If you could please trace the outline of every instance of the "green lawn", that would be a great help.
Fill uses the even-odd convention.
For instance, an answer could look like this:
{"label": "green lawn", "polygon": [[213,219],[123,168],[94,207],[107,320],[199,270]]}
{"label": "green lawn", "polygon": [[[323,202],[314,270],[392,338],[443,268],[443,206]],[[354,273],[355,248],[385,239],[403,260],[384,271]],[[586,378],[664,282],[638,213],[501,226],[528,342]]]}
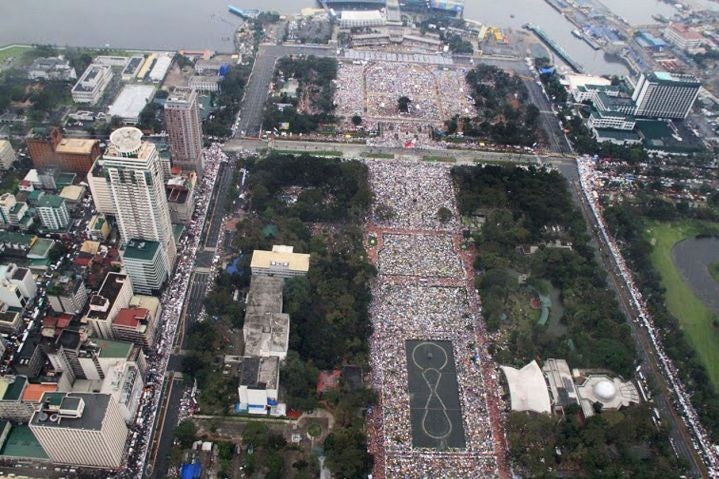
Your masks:
{"label": "green lawn", "polygon": [[14,58],[13,63],[17,63],[17,61],[21,59],[24,53],[31,49],[31,47],[21,46],[8,46],[4,47],[0,47],[0,66],[5,67],[5,63],[8,58],[12,57]]}
{"label": "green lawn", "polygon": [[719,333],[712,324],[713,314],[694,294],[682,278],[672,259],[671,252],[674,245],[681,240],[694,236],[701,231],[701,223],[685,221],[678,223],[653,223],[647,231],[648,236],[654,245],[651,255],[651,259],[654,266],[660,274],[663,285],[666,289],[666,304],[669,311],[678,319],[679,323],[689,342],[694,348],[700,360],[705,367],[715,390],[719,390]]}
{"label": "green lawn", "polygon": [[366,158],[388,159],[394,159],[395,155],[390,153],[374,152],[362,152],[359,156]]}
{"label": "green lawn", "polygon": [[709,265],[709,271],[714,280],[718,283],[719,283],[719,262],[717,262]]}
{"label": "green lawn", "polygon": [[319,156],[338,157],[342,157],[343,155],[342,151],[330,150],[293,150],[275,149],[271,151],[279,154],[288,155],[302,155]]}

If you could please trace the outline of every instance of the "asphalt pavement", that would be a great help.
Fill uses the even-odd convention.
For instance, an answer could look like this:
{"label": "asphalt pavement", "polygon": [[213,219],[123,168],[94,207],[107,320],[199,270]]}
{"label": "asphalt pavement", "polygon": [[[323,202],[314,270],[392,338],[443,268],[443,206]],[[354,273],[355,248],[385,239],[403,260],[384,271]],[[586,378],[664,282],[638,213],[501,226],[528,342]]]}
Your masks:
{"label": "asphalt pavement", "polygon": [[282,57],[292,55],[311,55],[327,57],[336,56],[336,50],[327,46],[287,45],[270,45],[264,44],[259,47],[252,71],[247,84],[241,106],[240,122],[237,131],[237,135],[256,137],[260,136],[263,117],[264,106],[267,99],[271,82],[273,78],[276,61]]}

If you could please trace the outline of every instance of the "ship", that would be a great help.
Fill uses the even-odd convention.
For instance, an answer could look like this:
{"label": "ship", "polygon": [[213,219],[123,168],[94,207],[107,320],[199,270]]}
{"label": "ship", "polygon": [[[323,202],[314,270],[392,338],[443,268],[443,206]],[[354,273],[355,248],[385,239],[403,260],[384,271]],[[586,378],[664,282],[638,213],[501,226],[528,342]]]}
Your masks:
{"label": "ship", "polygon": [[576,38],[583,39],[583,33],[578,29],[576,29],[571,32]]}
{"label": "ship", "polygon": [[651,16],[653,17],[652,18],[658,22],[663,23],[668,23],[669,21],[669,19],[664,16],[660,14],[655,14]]}

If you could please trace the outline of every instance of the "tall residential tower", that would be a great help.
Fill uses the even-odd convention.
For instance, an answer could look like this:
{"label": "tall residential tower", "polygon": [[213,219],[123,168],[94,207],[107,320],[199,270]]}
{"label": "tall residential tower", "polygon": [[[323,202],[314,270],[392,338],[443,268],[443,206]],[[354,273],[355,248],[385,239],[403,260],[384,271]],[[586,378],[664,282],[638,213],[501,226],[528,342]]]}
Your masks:
{"label": "tall residential tower", "polygon": [[201,122],[198,104],[197,91],[190,89],[182,89],[176,88],[171,92],[166,100],[164,108],[166,128],[168,133],[173,164],[187,170],[192,169],[201,177],[203,166],[201,151],[202,147],[202,135]]}
{"label": "tall residential tower", "polygon": [[133,127],[125,127],[114,131],[110,137],[110,144],[102,159],[102,175],[107,183],[123,245],[126,247],[144,242],[157,242],[156,255],[146,261],[144,268],[138,267],[136,255],[132,257],[134,268],[126,268],[136,291],[146,293],[159,290],[173,267],[176,251],[160,159],[154,144],[142,140],[142,131]]}

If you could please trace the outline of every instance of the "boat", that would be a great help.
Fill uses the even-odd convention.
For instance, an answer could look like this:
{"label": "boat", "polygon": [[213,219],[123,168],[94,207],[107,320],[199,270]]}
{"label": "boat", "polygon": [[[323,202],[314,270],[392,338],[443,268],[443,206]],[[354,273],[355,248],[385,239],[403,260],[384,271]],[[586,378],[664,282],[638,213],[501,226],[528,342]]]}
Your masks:
{"label": "boat", "polygon": [[571,32],[576,38],[583,39],[583,33],[578,29],[576,29]]}
{"label": "boat", "polygon": [[652,18],[658,22],[663,23],[668,23],[669,19],[664,16],[660,14],[654,14],[653,13]]}

